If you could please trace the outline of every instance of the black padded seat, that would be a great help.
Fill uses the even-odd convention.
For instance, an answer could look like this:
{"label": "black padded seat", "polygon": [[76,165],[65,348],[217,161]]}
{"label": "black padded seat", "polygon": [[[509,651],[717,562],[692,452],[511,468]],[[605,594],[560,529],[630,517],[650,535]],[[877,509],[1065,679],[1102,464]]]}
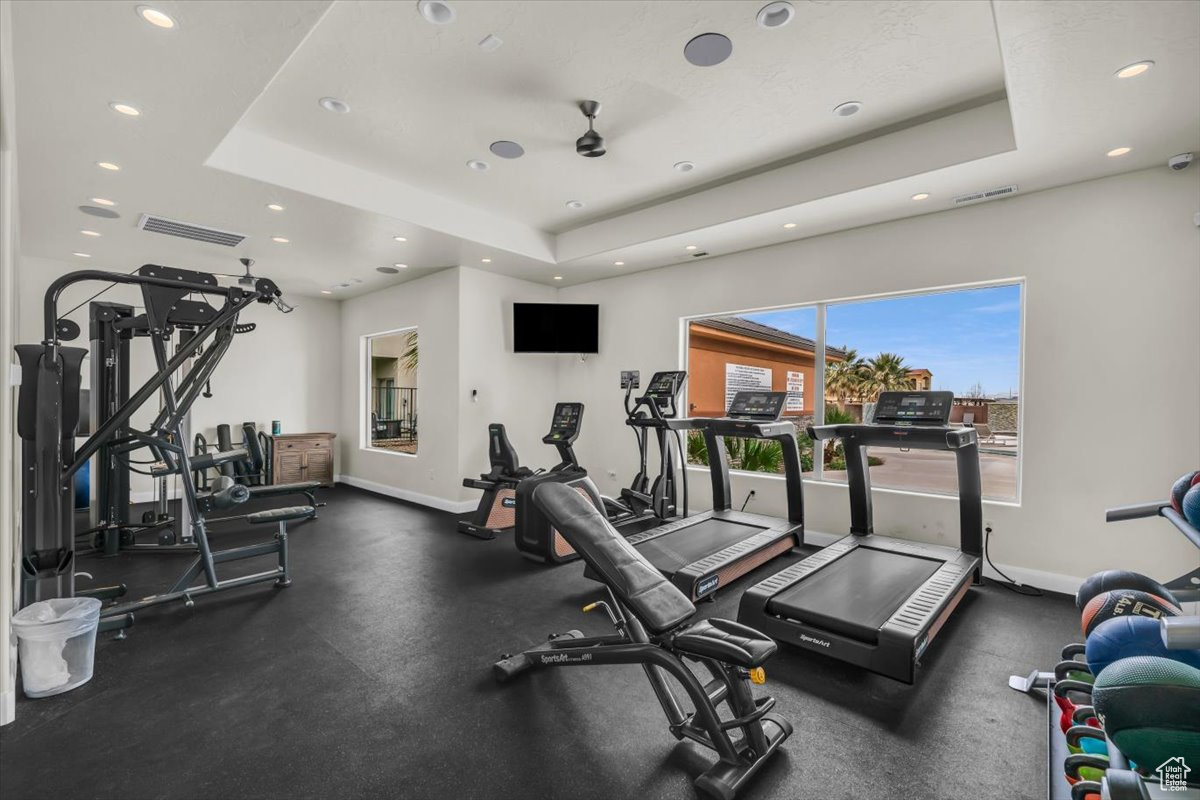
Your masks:
{"label": "black padded seat", "polygon": [[678,651],[737,665],[748,669],[760,666],[776,652],[777,646],[774,641],[755,630],[739,623],[719,618],[713,618],[696,623],[674,637],[673,645]]}
{"label": "black padded seat", "polygon": [[245,520],[252,524],[274,523],[311,518],[316,510],[311,506],[291,506],[257,512],[246,515]]}
{"label": "black padded seat", "polygon": [[533,501],[586,563],[643,624],[651,633],[660,634],[675,628],[695,613],[695,607],[681,591],[656,569],[614,529],[592,503],[575,489],[562,483],[547,483],[535,488]]}

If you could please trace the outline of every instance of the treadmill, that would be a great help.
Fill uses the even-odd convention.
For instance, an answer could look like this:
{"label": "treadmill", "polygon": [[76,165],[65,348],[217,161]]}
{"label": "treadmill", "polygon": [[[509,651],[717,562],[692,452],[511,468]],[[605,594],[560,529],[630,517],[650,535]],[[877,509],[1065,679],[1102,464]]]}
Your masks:
{"label": "treadmill", "polygon": [[[912,685],[920,657],[972,585],[981,582],[982,506],[977,432],[971,427],[948,427],[952,392],[883,392],[877,404],[875,423],[808,427],[813,440],[842,439],[847,465],[851,511],[851,534],[748,589],[741,599],[737,620],[781,641],[840,659]],[[956,548],[922,543],[874,534],[866,447],[952,451],[956,457],[959,490],[960,546]]]}
{"label": "treadmill", "polygon": [[[793,422],[780,419],[787,392],[741,391],[734,396],[725,418],[666,419],[663,423],[672,430],[701,430],[705,438],[710,465],[713,510],[674,521],[632,535],[626,540],[693,601],[712,595],[719,588],[803,543],[803,510],[800,460]],[[788,513],[787,519],[732,510],[729,471],[724,440],[726,436],[779,441],[784,457]]]}

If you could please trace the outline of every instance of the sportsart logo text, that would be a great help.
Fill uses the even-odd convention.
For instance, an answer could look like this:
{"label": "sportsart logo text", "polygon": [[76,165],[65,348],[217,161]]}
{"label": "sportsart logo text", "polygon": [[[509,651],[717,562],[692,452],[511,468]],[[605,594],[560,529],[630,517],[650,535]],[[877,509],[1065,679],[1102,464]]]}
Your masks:
{"label": "sportsart logo text", "polygon": [[800,637],[801,642],[814,644],[828,649],[831,645],[831,642],[819,639],[803,634]]}
{"label": "sportsart logo text", "polygon": [[579,662],[592,661],[592,654],[585,653],[577,656],[574,656],[564,653],[553,655],[542,655],[540,658],[540,663],[545,664],[565,663],[574,661]]}
{"label": "sportsart logo text", "polygon": [[705,595],[713,591],[718,587],[720,579],[718,575],[713,575],[697,584],[696,593],[697,598]]}
{"label": "sportsart logo text", "polygon": [[507,508],[515,508],[516,504],[515,497],[506,497],[502,499],[502,507]]}

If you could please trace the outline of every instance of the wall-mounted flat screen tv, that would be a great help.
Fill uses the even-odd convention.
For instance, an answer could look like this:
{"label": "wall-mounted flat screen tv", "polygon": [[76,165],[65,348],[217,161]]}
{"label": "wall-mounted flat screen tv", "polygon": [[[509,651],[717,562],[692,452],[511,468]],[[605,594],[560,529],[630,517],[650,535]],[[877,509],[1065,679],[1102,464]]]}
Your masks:
{"label": "wall-mounted flat screen tv", "polygon": [[514,353],[598,353],[598,304],[566,304],[514,303],[513,323],[514,331]]}

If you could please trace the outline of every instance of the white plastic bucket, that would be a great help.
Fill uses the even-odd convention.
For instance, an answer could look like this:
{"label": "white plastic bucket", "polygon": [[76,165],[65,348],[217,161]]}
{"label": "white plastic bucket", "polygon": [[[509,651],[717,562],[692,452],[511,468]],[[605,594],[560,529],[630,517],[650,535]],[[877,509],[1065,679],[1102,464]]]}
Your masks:
{"label": "white plastic bucket", "polygon": [[27,697],[36,698],[54,695],[76,688],[92,679],[96,637],[102,603],[96,598],[78,597],[52,599],[33,603],[15,614],[12,619],[13,630],[19,641],[19,658],[24,692]]}

